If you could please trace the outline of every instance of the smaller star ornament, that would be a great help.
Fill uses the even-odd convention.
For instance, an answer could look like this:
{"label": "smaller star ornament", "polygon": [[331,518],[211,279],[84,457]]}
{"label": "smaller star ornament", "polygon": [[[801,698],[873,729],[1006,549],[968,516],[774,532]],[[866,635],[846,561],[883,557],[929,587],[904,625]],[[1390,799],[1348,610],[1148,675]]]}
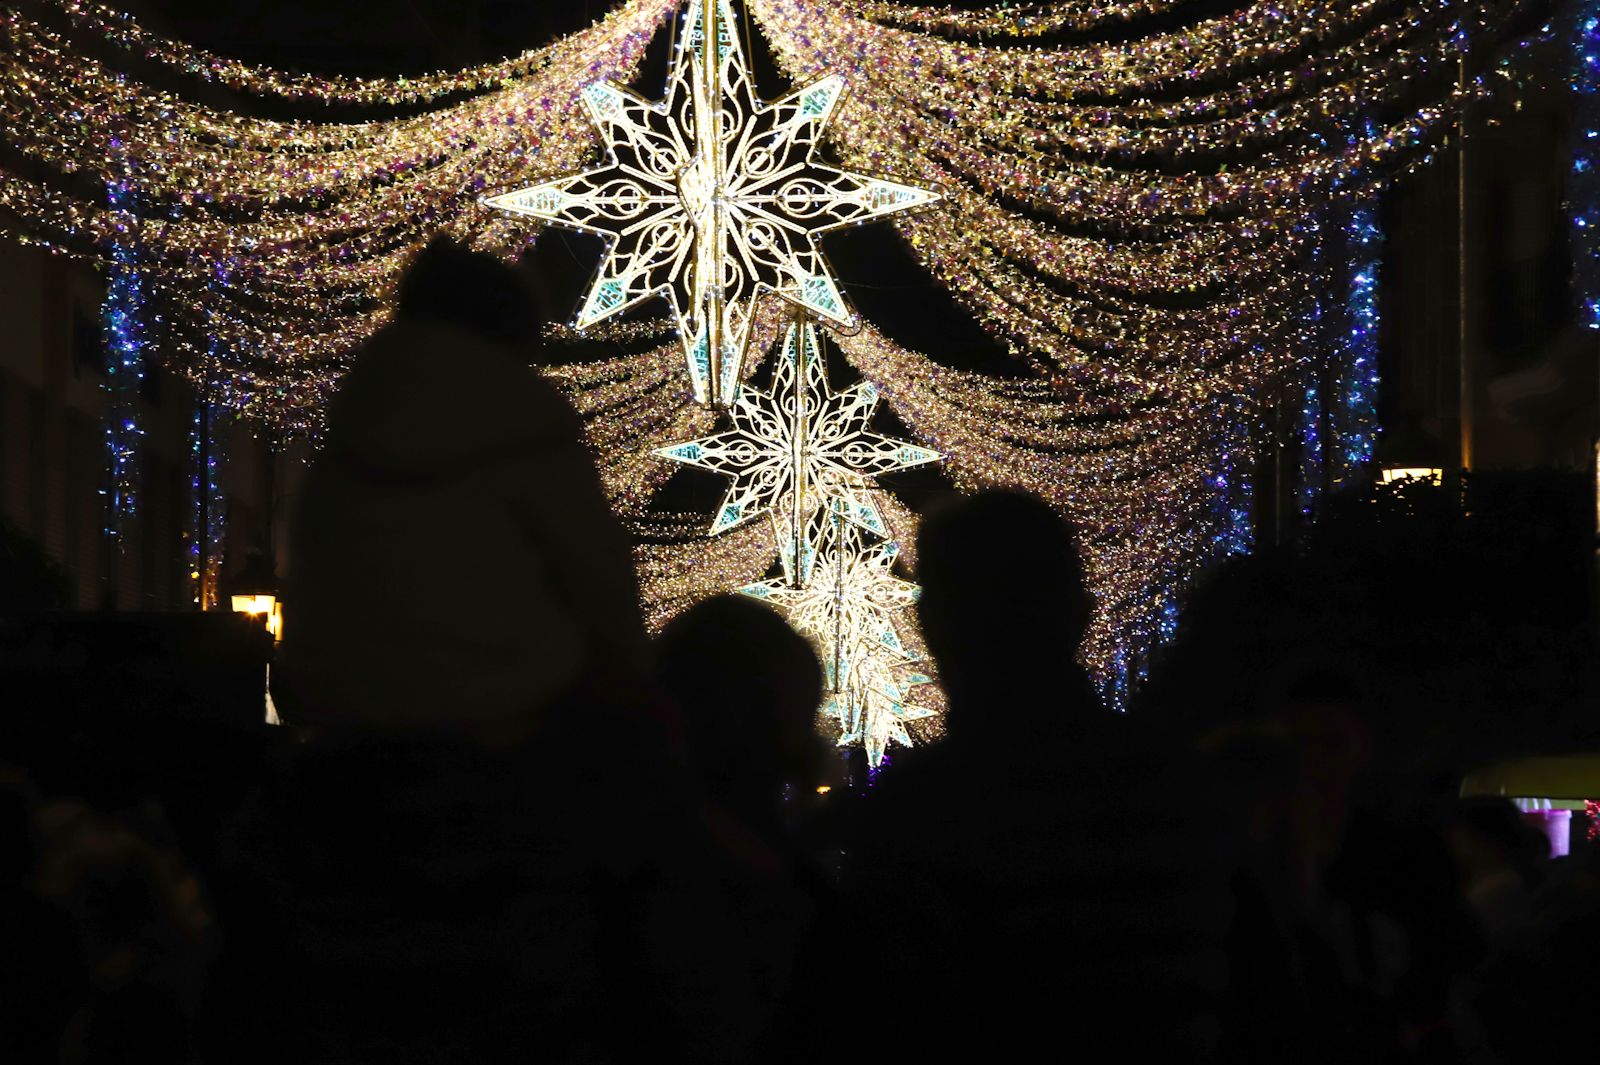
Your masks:
{"label": "smaller star ornament", "polygon": [[939,452],[872,432],[869,426],[880,398],[876,385],[862,381],[836,394],[830,392],[816,327],[809,322],[791,322],[782,337],[771,393],[744,388],[729,412],[733,428],[705,438],[657,449],[657,456],[729,475],[733,479],[709,530],[714,535],[764,515],[772,517],[785,576],[791,585],[805,584],[814,562],[820,515],[835,508],[849,521],[875,536],[888,536],[888,527],[871,493],[871,477],[940,460]]}
{"label": "smaller star ornament", "polygon": [[604,237],[608,251],[573,323],[580,331],[658,294],[665,294],[678,321],[696,401],[727,408],[736,398],[756,300],[770,291],[840,329],[853,329],[857,321],[840,293],[817,240],[832,229],[933,203],[937,192],[843,170],[815,160],[815,147],[844,90],[844,80],[830,75],[771,104],[757,100],[740,45],[730,0],[690,0],[664,100],[655,104],[610,83],[594,83],[581,90],[583,100],[607,148],[605,160],[593,169],[485,198],[488,206]]}
{"label": "smaller star ornament", "polygon": [[828,686],[823,713],[837,722],[839,746],[862,743],[872,766],[878,767],[890,742],[912,746],[908,723],[934,716],[934,710],[914,704],[909,697],[915,686],[932,683],[932,678],[918,670],[920,656],[905,645],[898,633],[896,617],[917,601],[919,587],[893,575],[900,548],[894,540],[866,543],[862,529],[845,519],[842,507],[833,507],[827,525],[830,534],[822,541],[810,581],[797,589],[781,578],[754,583],[741,588],[742,594],[770,603],[783,613],[793,627],[814,643],[823,662]]}

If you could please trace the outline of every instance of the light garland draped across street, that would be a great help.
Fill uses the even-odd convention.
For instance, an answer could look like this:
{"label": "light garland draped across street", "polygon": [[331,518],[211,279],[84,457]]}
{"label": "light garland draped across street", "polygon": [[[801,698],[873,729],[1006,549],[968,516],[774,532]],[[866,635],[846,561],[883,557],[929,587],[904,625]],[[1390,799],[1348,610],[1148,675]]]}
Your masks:
{"label": "light garland draped across street", "polygon": [[[5,78],[0,78],[0,128],[11,148],[61,180],[36,180],[22,170],[0,169],[0,212],[24,238],[103,262],[120,226],[132,228],[151,285],[176,294],[164,355],[206,395],[257,420],[291,428],[312,428],[351,350],[388,316],[388,296],[402,267],[428,237],[441,231],[508,255],[516,254],[533,235],[528,229],[485,219],[475,200],[484,190],[578,168],[593,146],[574,87],[596,79],[626,80],[677,0],[628,0],[595,25],[494,69],[431,78],[357,82],[295,78],[217,60],[130,29],[127,19],[92,4],[63,4],[86,31],[192,76],[222,81],[245,92],[284,95],[315,105],[345,101],[377,105],[423,100],[429,108],[409,117],[360,122],[269,119],[215,108],[170,90],[138,82],[51,26],[11,6],[0,13]],[[120,178],[124,166],[137,175],[138,210],[118,211],[76,189],[83,177]]]}
{"label": "light garland draped across street", "polygon": [[[593,309],[619,311],[645,290],[676,292],[672,315],[640,324],[580,313],[588,338],[618,350],[599,362],[551,371],[583,416],[612,502],[639,527],[641,576],[653,621],[711,591],[741,587],[780,561],[769,522],[704,539],[705,517],[664,516],[651,510],[661,484],[674,472],[651,452],[714,434],[716,416],[696,399],[734,403],[745,349],[765,352],[783,327],[778,315],[749,298],[763,285],[799,300],[825,323],[851,320],[812,237],[834,225],[909,205],[902,189],[938,188],[938,208],[892,220],[919,263],[1016,358],[1015,374],[952,369],[964,352],[911,351],[869,324],[837,339],[848,361],[959,486],[1013,485],[1041,493],[1080,526],[1099,607],[1085,659],[1114,691],[1169,628],[1188,577],[1247,541],[1251,427],[1260,398],[1303,376],[1308,361],[1309,214],[1423,163],[1438,149],[1459,107],[1489,89],[1488,67],[1475,63],[1541,13],[1541,0],[1259,0],[1219,8],[1196,0],[1059,0],[966,9],[872,1],[747,0],[747,21],[721,0],[709,35],[679,34],[689,54],[720,41],[722,71],[746,27],[760,29],[790,81],[805,87],[759,119],[780,136],[770,166],[799,166],[821,183],[758,204],[725,205],[721,245],[707,188],[729,193],[742,172],[725,169],[719,183],[694,152],[708,81],[656,112],[626,89],[647,46],[682,0],[622,0],[594,26],[505,61],[413,78],[321,78],[259,68],[156,36],[94,0],[38,0],[0,10],[0,225],[40,244],[94,261],[116,278],[119,249],[138,248],[138,296],[164,309],[158,356],[193,381],[202,399],[280,429],[313,430],[351,351],[389,316],[389,296],[401,268],[429,235],[446,233],[509,258],[535,240],[546,219],[606,228],[553,195],[578,195],[599,210],[605,188],[564,186],[562,177],[613,165],[596,158],[595,123],[634,132],[616,165],[643,151],[684,164],[683,181],[634,178],[643,193],[610,197],[613,214],[655,196],[677,198],[666,275],[613,255]],[[745,254],[744,275],[721,295],[731,317],[708,313],[706,262]],[[538,187],[552,200],[541,218],[482,209],[478,198]],[[872,493],[894,540],[908,548],[914,518],[889,496]],[[751,249],[751,218],[781,219],[784,240]],[[726,85],[734,93],[734,127],[760,111],[745,79]],[[712,323],[738,341],[731,349],[707,339],[704,371],[695,352]],[[195,87],[222,86],[238,94],[236,110]],[[106,189],[131,178],[127,199],[109,203]],[[628,277],[617,298],[600,292],[605,280]],[[923,685],[915,699],[934,706],[936,691]]]}
{"label": "light garland draped across street", "polygon": [[1375,458],[1380,427],[1378,418],[1381,245],[1384,237],[1375,203],[1335,203],[1307,218],[1303,227],[1314,247],[1309,275],[1315,295],[1308,301],[1302,318],[1304,343],[1316,355],[1306,360],[1298,432],[1301,451],[1299,505],[1304,516],[1312,517],[1322,490],[1359,481]]}

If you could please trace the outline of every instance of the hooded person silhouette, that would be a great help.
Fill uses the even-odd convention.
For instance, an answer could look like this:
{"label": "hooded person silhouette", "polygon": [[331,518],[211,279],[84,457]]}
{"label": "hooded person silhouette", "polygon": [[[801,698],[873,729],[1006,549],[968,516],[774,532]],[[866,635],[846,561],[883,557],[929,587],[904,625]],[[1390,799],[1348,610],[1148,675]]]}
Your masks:
{"label": "hooded person silhouette", "polygon": [[296,723],[514,734],[529,724],[538,707],[574,685],[586,671],[640,670],[646,647],[628,538],[609,508],[572,407],[532,366],[540,356],[538,300],[527,280],[489,256],[438,239],[423,251],[402,283],[396,318],[365,345],[329,407],[323,448],[308,474],[293,516],[284,641],[275,689],[281,711]]}
{"label": "hooded person silhouette", "polygon": [[946,736],[883,774],[864,800],[846,876],[844,908],[856,925],[851,939],[872,945],[875,1018],[916,1017],[883,1040],[866,1031],[856,1043],[875,1062],[930,1058],[991,1060],[1048,1046],[1095,1060],[1132,1051],[1159,1054],[1154,1060],[1203,1061],[1214,1043],[1226,907],[1225,872],[1205,820],[1198,783],[1158,736],[1104,707],[1076,657],[1093,607],[1071,527],[1041,499],[993,490],[954,502],[925,516],[918,534],[919,619],[949,701]]}

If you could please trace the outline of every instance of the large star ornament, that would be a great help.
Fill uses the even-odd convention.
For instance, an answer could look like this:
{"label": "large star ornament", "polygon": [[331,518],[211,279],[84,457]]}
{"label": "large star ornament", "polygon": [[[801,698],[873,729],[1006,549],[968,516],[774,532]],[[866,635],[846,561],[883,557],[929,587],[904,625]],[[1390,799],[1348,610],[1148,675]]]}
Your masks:
{"label": "large star ornament", "polygon": [[862,381],[836,394],[830,392],[816,326],[809,323],[791,323],[783,335],[770,393],[743,388],[729,411],[732,428],[705,438],[657,449],[658,456],[732,476],[732,481],[709,530],[714,535],[766,514],[771,516],[787,581],[803,585],[811,575],[821,516],[835,512],[876,537],[890,532],[872,493],[869,478],[939,460],[941,453],[875,433],[868,428],[880,398],[876,385]]}
{"label": "large star ornament", "polygon": [[823,713],[837,722],[840,746],[860,742],[866,749],[870,765],[878,767],[890,742],[912,746],[907,723],[933,716],[935,711],[909,701],[913,687],[933,682],[931,677],[916,671],[920,656],[901,641],[894,618],[915,603],[920,589],[891,572],[900,551],[896,541],[864,542],[861,529],[845,519],[841,509],[833,509],[829,532],[820,545],[812,580],[797,589],[781,578],[748,584],[740,591],[777,607],[796,630],[813,641],[823,662],[828,686]]}
{"label": "large star ornament", "polygon": [[700,402],[728,408],[737,396],[755,301],[771,291],[840,329],[851,329],[856,322],[833,278],[817,240],[829,230],[931,203],[940,197],[935,192],[839,169],[814,160],[816,145],[845,88],[842,79],[831,75],[772,104],[756,100],[728,0],[690,0],[664,100],[653,103],[610,83],[593,83],[581,93],[607,150],[601,166],[484,199],[489,206],[605,237],[609,248],[573,323],[580,331],[658,294],[666,295],[680,328],[695,396]]}

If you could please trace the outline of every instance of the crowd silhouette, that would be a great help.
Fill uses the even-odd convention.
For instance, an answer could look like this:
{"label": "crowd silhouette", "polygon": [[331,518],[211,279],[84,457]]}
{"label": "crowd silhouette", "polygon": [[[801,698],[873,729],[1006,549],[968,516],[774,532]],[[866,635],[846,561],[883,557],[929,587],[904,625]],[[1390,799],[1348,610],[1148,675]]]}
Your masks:
{"label": "crowd silhouette", "polygon": [[[343,383],[295,518],[285,637],[273,690],[285,726],[187,752],[225,767],[228,781],[161,796],[55,794],[37,764],[0,769],[0,1062],[88,1063],[763,1062],[1066,1060],[1248,1063],[1535,1062],[1587,1041],[1600,988],[1600,864],[1580,825],[1565,859],[1504,798],[1457,799],[1446,780],[1408,770],[1363,666],[1310,643],[1251,679],[1173,672],[1148,711],[1112,712],[1076,658],[1094,607],[1074,531],[1048,504],[1018,492],[990,491],[929,506],[916,536],[917,617],[949,703],[941,740],[901,752],[874,781],[847,769],[814,728],[826,676],[810,645],[764,604],[731,595],[702,601],[647,638],[625,530],[608,509],[576,415],[541,375],[539,298],[520,271],[441,240],[424,251],[403,284],[394,321],[370,340]],[[1226,709],[1163,716],[1172,704]]]}

